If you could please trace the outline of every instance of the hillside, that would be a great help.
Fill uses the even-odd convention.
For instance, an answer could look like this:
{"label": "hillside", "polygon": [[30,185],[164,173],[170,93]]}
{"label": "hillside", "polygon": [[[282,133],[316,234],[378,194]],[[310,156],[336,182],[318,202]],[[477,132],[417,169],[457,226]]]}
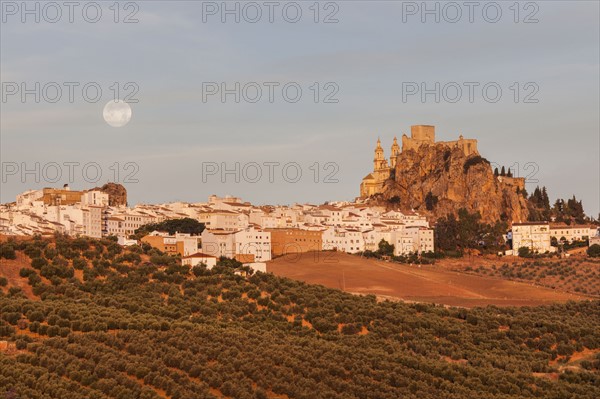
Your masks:
{"label": "hillside", "polygon": [[[241,266],[233,261],[223,261],[211,271],[181,267],[176,259],[139,246],[123,249],[110,240],[72,239],[60,237],[50,240],[39,239],[9,244],[14,249],[16,259],[31,259],[18,274],[33,289],[28,297],[21,292],[13,274],[0,295],[0,396],[31,399],[128,398],[233,398],[240,399],[263,398],[451,398],[595,398],[600,396],[600,302],[581,301],[537,307],[464,309],[376,300],[375,296],[356,296],[337,290],[261,273],[246,277],[237,273]],[[2,259],[0,271],[17,266]],[[2,254],[12,258],[11,248],[3,247]]]}
{"label": "hillside", "polygon": [[495,178],[490,162],[477,155],[467,157],[461,149],[448,147],[438,143],[403,151],[398,155],[394,172],[394,178],[387,181],[384,192],[378,199],[396,205],[403,209],[413,209],[437,219],[450,213],[457,214],[460,208],[464,208],[471,212],[479,211],[483,221],[491,223],[501,220],[515,221],[528,219],[527,199],[517,192],[520,184],[519,180],[507,177]]}
{"label": "hillside", "polygon": [[[453,259],[440,260],[434,265],[413,266],[364,258],[339,252],[322,252],[320,253],[306,253],[301,256],[295,254],[277,258],[267,264],[267,270],[277,275],[359,294],[373,294],[383,298],[410,301],[434,303],[455,306],[470,307],[490,305],[501,306],[534,306],[574,300],[591,299],[582,295],[558,291],[521,282],[514,282],[483,275],[469,275],[457,273],[445,265],[453,264]],[[476,259],[472,262],[462,258],[458,263],[464,265],[478,265],[483,263]],[[500,266],[502,261],[495,261]]]}

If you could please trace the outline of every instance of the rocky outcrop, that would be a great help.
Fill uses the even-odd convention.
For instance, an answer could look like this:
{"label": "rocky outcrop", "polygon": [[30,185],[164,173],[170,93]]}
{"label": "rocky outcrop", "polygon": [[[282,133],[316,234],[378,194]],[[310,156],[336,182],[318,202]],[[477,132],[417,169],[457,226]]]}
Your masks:
{"label": "rocky outcrop", "polygon": [[467,157],[462,150],[441,144],[432,144],[405,151],[398,155],[396,166],[392,177],[385,184],[383,196],[376,202],[385,202],[397,205],[403,209],[412,209],[436,219],[451,213],[456,214],[460,208],[466,208],[469,212],[479,211],[482,216],[482,220],[491,223],[499,220],[518,221],[526,221],[528,216],[527,201],[519,192],[523,185],[523,180],[495,177],[489,162],[478,155],[473,154]]}
{"label": "rocky outcrop", "polygon": [[123,185],[116,183],[109,182],[101,187],[96,187],[86,191],[91,191],[98,190],[108,194],[109,196],[109,206],[127,206],[127,191]]}

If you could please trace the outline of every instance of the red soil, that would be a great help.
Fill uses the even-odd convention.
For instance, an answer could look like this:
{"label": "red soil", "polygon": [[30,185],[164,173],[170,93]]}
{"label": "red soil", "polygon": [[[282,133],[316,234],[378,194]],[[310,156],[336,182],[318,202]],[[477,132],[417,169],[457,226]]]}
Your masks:
{"label": "red soil", "polygon": [[[590,297],[567,293],[528,284],[460,273],[447,270],[446,266],[434,265],[412,266],[369,259],[343,253],[306,253],[299,255],[287,255],[268,262],[266,269],[274,274],[359,294],[374,294],[381,298],[419,302],[431,302],[454,306],[471,307],[492,304],[500,306],[532,306],[572,300],[586,300]],[[464,262],[469,260],[452,260],[451,263]]]}

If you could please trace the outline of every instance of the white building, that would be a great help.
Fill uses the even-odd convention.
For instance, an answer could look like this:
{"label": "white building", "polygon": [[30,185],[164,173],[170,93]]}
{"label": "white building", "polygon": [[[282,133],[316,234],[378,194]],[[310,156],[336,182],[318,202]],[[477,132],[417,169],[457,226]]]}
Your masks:
{"label": "white building", "polygon": [[271,234],[272,233],[251,227],[243,230],[239,231],[234,234],[234,244],[236,259],[240,257],[239,255],[249,255],[253,256],[253,262],[262,262],[271,260]]}
{"label": "white building", "polygon": [[118,236],[117,241],[119,245],[124,246],[128,246],[137,245],[138,243],[138,241],[134,239],[129,239],[123,236]]}
{"label": "white building", "polygon": [[195,267],[203,263],[209,270],[216,266],[217,260],[215,256],[210,255],[199,252],[182,257],[181,262],[182,260],[182,265],[188,265],[191,267]]}
{"label": "white building", "polygon": [[134,211],[126,209],[115,209],[109,211],[105,221],[106,235],[112,235],[120,237],[121,236],[128,237],[132,235],[141,227],[147,224],[156,223],[157,218],[142,212]]}
{"label": "white building", "polygon": [[338,228],[332,226],[323,231],[322,240],[323,244],[322,245],[323,250],[335,250],[350,253],[355,253],[365,251],[365,242],[361,231],[357,230]]}
{"label": "white building", "polygon": [[220,229],[230,231],[234,231],[248,226],[248,216],[237,212],[226,210],[216,210],[212,211],[202,211],[198,213],[198,221],[204,224],[206,228],[215,230]]}
{"label": "white building", "polygon": [[564,239],[570,243],[576,240],[578,241],[582,241],[594,236],[597,234],[597,229],[595,226],[585,225],[577,225],[555,224],[550,224],[550,236],[554,237],[558,240]]}
{"label": "white building", "polygon": [[206,228],[202,233],[201,238],[201,245],[203,253],[218,257],[226,257],[231,258],[235,255],[234,244],[234,235],[235,231],[221,230],[216,229],[214,230]]}
{"label": "white building", "polygon": [[555,248],[551,246],[550,226],[548,222],[526,222],[522,223],[512,223],[512,229],[513,249],[515,254],[522,247],[530,248],[530,251],[539,253],[554,252]]}
{"label": "white building", "polygon": [[101,206],[108,207],[109,203],[109,194],[96,190],[93,191],[84,192],[81,197],[81,204],[86,205]]}
{"label": "white building", "polygon": [[379,248],[379,243],[383,240],[393,245],[395,238],[392,231],[388,229],[381,229],[385,225],[378,224],[374,224],[375,229],[363,232],[363,237],[365,244],[365,250],[376,252]]}
{"label": "white building", "polygon": [[220,257],[222,256],[248,262],[263,261],[267,261],[271,259],[271,233],[252,227],[247,228],[235,231],[205,229],[202,234],[202,252],[213,256]]}
{"label": "white building", "polygon": [[392,243],[394,246],[394,255],[398,256],[401,255],[407,255],[413,253],[434,252],[434,238],[433,229],[417,226],[410,226],[393,232],[394,241]]}
{"label": "white building", "polygon": [[83,235],[95,238],[101,238],[103,235],[103,213],[104,207],[100,206],[89,206],[82,208],[83,216]]}

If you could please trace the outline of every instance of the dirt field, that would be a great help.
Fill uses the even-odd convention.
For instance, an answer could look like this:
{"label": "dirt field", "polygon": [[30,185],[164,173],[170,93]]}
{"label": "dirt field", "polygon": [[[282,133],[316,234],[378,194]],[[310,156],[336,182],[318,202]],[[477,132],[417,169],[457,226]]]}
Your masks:
{"label": "dirt field", "polygon": [[437,265],[412,266],[367,259],[341,253],[313,253],[297,255],[287,255],[267,263],[267,271],[278,275],[359,294],[374,294],[382,298],[421,302],[430,302],[454,306],[472,307],[492,304],[500,306],[530,306],[575,300],[590,299],[586,296],[567,293],[523,283],[465,274],[451,271]]}
{"label": "dirt field", "polygon": [[[17,258],[14,260],[0,259],[0,277],[5,277],[8,281],[7,287],[0,287],[0,290],[7,292],[9,287],[15,286],[16,287],[20,287],[28,298],[34,299],[35,297],[32,292],[32,288],[29,284],[27,278],[20,277],[19,272],[21,268],[30,267],[30,259],[21,252],[17,252]],[[49,283],[46,279],[42,279],[45,283]]]}

